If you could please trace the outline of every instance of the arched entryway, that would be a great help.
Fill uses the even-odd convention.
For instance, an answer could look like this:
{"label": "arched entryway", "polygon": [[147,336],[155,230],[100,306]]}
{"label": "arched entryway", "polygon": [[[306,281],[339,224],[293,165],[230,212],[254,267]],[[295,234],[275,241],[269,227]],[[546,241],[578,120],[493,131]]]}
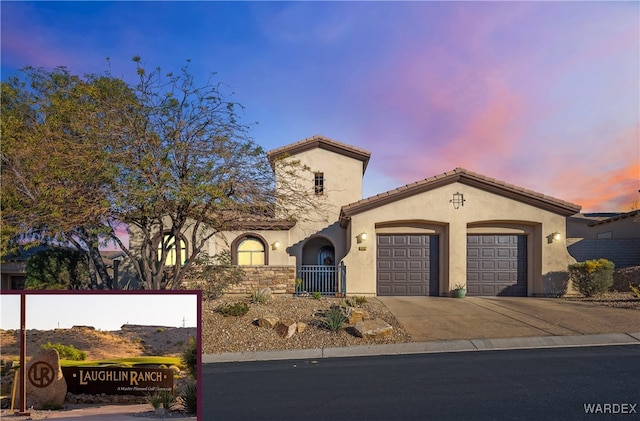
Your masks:
{"label": "arched entryway", "polygon": [[306,242],[303,247],[302,260],[302,265],[298,265],[298,277],[299,279],[298,292],[305,293],[320,293],[324,295],[336,295],[340,289],[339,288],[338,266],[335,259],[335,248],[332,242],[326,238],[322,237],[314,237]]}

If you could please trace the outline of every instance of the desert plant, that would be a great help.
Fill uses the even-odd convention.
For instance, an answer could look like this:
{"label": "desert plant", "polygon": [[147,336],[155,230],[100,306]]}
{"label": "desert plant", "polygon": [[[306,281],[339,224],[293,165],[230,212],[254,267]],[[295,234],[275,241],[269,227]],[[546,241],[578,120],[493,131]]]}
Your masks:
{"label": "desert plant", "polygon": [[316,291],[312,293],[312,297],[313,299],[320,300],[322,296],[322,294],[318,291]]}
{"label": "desert plant", "polygon": [[221,314],[226,317],[229,316],[242,316],[246,314],[249,310],[248,304],[244,302],[237,302],[235,303],[223,304],[217,307],[215,311]]}
{"label": "desert plant", "polygon": [[191,382],[186,384],[180,395],[180,396],[185,413],[197,415],[197,391],[195,382]]}
{"label": "desert plant", "polygon": [[354,296],[353,299],[356,305],[360,306],[368,302],[367,298],[364,296]]}
{"label": "desert plant", "polygon": [[263,288],[253,291],[251,294],[251,301],[254,303],[262,304],[266,303],[272,298],[271,291],[269,288]]}
{"label": "desert plant", "polygon": [[76,349],[73,345],[65,345],[58,343],[53,344],[49,341],[39,347],[42,349],[55,349],[58,353],[61,359],[64,359],[76,361],[84,361],[87,357],[87,352]]}
{"label": "desert plant", "polygon": [[600,259],[596,260],[588,260],[584,262],[578,262],[568,266],[571,279],[579,292],[588,297],[606,292],[613,284],[613,274],[615,267],[614,263],[606,259]]}
{"label": "desert plant", "polygon": [[172,410],[176,405],[176,396],[170,391],[165,390],[161,391],[158,391],[152,394],[147,395],[147,400],[149,404],[151,404],[154,409],[163,408],[167,411]]}
{"label": "desert plant", "polygon": [[640,284],[639,284],[635,286],[631,284],[629,286],[631,292],[636,298],[640,298]]}
{"label": "desert plant", "polygon": [[347,321],[347,319],[342,310],[339,306],[333,306],[324,312],[324,318],[323,325],[332,332],[336,332],[344,326]]}
{"label": "desert plant", "polygon": [[228,251],[224,251],[213,256],[203,255],[196,260],[198,270],[193,270],[193,276],[187,283],[187,287],[202,290],[202,296],[206,299],[214,299],[220,297],[225,289],[230,285],[237,284],[243,280],[245,276],[244,270],[239,266],[232,264],[232,254]]}
{"label": "desert plant", "polygon": [[295,284],[296,292],[301,292],[302,290],[303,280],[300,278],[296,278],[295,280]]}
{"label": "desert plant", "polygon": [[197,376],[197,344],[195,338],[189,338],[187,347],[183,353],[182,352],[181,360],[185,367],[188,372],[194,380]]}

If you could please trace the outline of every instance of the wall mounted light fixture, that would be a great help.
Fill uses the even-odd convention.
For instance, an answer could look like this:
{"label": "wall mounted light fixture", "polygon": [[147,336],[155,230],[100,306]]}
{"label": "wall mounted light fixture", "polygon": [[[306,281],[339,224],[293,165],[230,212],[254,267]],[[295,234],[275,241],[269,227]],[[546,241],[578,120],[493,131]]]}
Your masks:
{"label": "wall mounted light fixture", "polygon": [[280,242],[276,240],[276,241],[271,244],[272,248],[272,250],[277,250],[280,246]]}
{"label": "wall mounted light fixture", "polygon": [[367,240],[367,234],[366,232],[362,232],[356,236],[357,242],[358,243],[362,243],[362,242]]}
{"label": "wall mounted light fixture", "polygon": [[451,202],[455,210],[462,206],[464,206],[465,199],[464,198],[463,194],[456,192],[450,201]]}
{"label": "wall mounted light fixture", "polygon": [[550,244],[554,242],[560,241],[562,237],[560,232],[557,231],[550,234],[546,237],[547,239],[548,244]]}

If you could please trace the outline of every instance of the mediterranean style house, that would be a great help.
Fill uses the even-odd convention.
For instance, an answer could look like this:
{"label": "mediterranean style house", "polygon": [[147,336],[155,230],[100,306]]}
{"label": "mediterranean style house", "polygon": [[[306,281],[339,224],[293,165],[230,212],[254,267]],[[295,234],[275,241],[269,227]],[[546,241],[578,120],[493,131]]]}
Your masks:
{"label": "mediterranean style house", "polygon": [[[273,219],[245,221],[238,230],[218,233],[210,239],[204,251],[211,256],[223,251],[231,251],[232,263],[243,267],[246,279],[243,283],[228,287],[228,293],[246,293],[268,285],[276,293],[319,293],[327,295],[393,295],[446,296],[460,286],[466,287],[467,295],[504,296],[559,296],[569,288],[567,266],[577,260],[608,258],[619,267],[640,266],[640,215],[637,210],[626,213],[579,214],[580,206],[459,168],[367,198],[362,198],[363,178],[371,155],[368,151],[321,136],[314,136],[266,153],[275,173],[276,183],[292,175],[279,169],[278,161],[295,160],[308,169],[297,181],[317,203],[292,220],[277,213]],[[19,289],[25,278],[26,256],[17,256],[1,265],[2,289]],[[120,266],[120,287],[136,282],[124,260]],[[121,256],[118,251],[111,266],[116,273]],[[177,261],[175,252],[168,260],[169,266]],[[130,233],[130,241],[135,241],[135,233]]]}
{"label": "mediterranean style house", "polygon": [[[446,296],[459,286],[467,287],[467,295],[522,296],[557,295],[566,289],[568,280],[567,265],[576,261],[567,250],[566,218],[580,211],[579,206],[459,168],[368,198],[362,198],[362,180],[370,158],[370,152],[321,136],[315,136],[267,152],[272,165],[279,159],[295,159],[311,170],[308,179],[301,182],[314,194],[320,206],[308,210],[308,217],[276,227],[247,226],[247,230],[221,233],[211,243],[208,252],[212,254],[225,248],[231,251],[235,263],[247,268],[251,281],[230,291],[239,292],[264,285],[277,284],[287,292],[299,291],[355,295],[415,295]],[[274,164],[276,182],[283,176]]]}

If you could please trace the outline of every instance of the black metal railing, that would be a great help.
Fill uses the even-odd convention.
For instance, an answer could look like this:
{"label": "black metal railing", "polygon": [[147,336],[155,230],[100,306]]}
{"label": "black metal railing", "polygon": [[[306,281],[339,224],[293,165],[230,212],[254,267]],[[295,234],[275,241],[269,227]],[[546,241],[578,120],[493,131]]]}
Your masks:
{"label": "black metal railing", "polygon": [[305,265],[297,267],[296,294],[310,294],[317,293],[328,296],[344,296],[346,293],[346,267],[342,262],[338,266],[316,265]]}

